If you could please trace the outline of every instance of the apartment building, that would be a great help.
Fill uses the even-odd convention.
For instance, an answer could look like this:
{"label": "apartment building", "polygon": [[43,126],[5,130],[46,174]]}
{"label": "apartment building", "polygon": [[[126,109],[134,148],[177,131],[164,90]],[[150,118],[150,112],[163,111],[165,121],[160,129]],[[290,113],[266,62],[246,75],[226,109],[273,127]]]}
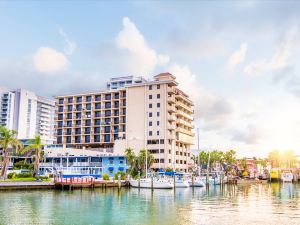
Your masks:
{"label": "apartment building", "polygon": [[33,139],[36,135],[40,135],[42,140],[45,144],[53,144],[54,140],[54,124],[55,102],[52,100],[48,99],[38,96],[33,92],[24,89],[10,90],[6,88],[0,88],[0,113],[0,125],[5,126],[9,129],[18,131],[17,139]]}
{"label": "apartment building", "polygon": [[[193,103],[185,93],[177,88],[178,84],[175,77],[168,73],[163,73],[153,77],[155,78],[151,82],[141,78],[137,83],[133,77],[119,78],[111,79],[107,86],[107,90],[98,92],[72,95],[56,96],[57,109],[56,116],[56,136],[57,144],[62,144],[67,147],[86,148],[90,148],[104,153],[124,154],[124,150],[129,147],[134,149],[136,153],[141,149],[146,149],[153,154],[155,161],[152,167],[156,169],[168,167],[184,171],[188,169],[190,162],[190,147],[193,143]],[[115,87],[112,89],[113,81]]]}

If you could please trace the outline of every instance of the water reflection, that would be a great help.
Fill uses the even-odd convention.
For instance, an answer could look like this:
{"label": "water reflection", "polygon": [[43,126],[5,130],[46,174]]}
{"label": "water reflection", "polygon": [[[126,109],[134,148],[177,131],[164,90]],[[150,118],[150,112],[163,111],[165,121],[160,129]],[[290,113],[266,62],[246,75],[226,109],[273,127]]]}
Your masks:
{"label": "water reflection", "polygon": [[115,224],[200,224],[265,224],[267,220],[275,224],[299,224],[299,195],[300,185],[274,183],[257,185],[237,186],[229,185],[206,188],[197,188],[169,190],[127,189],[103,189],[76,191],[54,191],[0,192],[0,224]]}

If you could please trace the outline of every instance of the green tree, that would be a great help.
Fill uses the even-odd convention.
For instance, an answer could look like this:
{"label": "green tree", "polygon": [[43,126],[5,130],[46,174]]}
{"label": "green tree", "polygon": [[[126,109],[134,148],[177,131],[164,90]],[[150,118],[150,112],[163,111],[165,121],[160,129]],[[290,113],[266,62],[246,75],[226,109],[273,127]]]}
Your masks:
{"label": "green tree", "polygon": [[271,151],[268,155],[268,159],[272,167],[280,167],[280,162],[281,154],[279,150],[275,150]]}
{"label": "green tree", "polygon": [[28,146],[24,148],[23,152],[27,152],[33,155],[34,163],[34,171],[36,177],[39,173],[39,166],[40,162],[43,157],[43,147],[44,145],[42,144],[41,137],[38,135],[32,140],[27,141]]}
{"label": "green tree", "polygon": [[[132,176],[136,176],[139,172],[142,174],[146,172],[146,150],[144,149],[140,150],[140,151],[138,155],[135,155],[135,154],[131,148],[129,148],[125,150],[125,155],[127,159],[127,161],[130,166],[130,173]],[[150,168],[154,162],[154,157],[148,151],[147,158],[147,168]]]}
{"label": "green tree", "polygon": [[225,152],[224,157],[224,162],[231,165],[236,163],[236,151],[232,150],[228,150],[230,151]]}
{"label": "green tree", "polygon": [[241,162],[241,166],[243,171],[248,171],[248,165],[247,160],[244,156],[244,158],[242,158]]}
{"label": "green tree", "polygon": [[2,164],[1,177],[5,179],[7,175],[7,171],[9,164],[10,158],[9,160],[10,154],[9,149],[11,148],[15,151],[17,152],[21,150],[22,146],[22,143],[16,138],[17,132],[14,130],[10,130],[3,126],[0,126],[0,145],[2,148]]}

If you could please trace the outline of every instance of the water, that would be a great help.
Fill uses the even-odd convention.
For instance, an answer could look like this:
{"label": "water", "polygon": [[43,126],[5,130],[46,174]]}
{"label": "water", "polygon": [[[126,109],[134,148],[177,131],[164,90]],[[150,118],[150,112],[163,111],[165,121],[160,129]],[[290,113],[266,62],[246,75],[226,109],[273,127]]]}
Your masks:
{"label": "water", "polygon": [[274,184],[266,184],[243,186],[226,186],[222,189],[218,186],[209,190],[202,188],[169,190],[160,190],[130,189],[123,188],[120,192],[117,188],[104,190],[100,189],[93,190],[59,191],[50,190],[32,191],[18,191],[0,192],[0,224],[98,224],[120,224],[124,225],[143,224],[214,224],[218,225],[247,224],[300,224],[300,184]]}

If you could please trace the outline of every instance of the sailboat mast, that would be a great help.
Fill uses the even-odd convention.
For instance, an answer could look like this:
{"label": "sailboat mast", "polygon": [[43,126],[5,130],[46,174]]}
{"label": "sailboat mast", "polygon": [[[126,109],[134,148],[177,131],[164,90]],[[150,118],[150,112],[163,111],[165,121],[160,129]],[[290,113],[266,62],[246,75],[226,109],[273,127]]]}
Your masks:
{"label": "sailboat mast", "polygon": [[148,112],[146,112],[146,118],[147,116],[146,121],[146,133],[145,140],[146,138],[145,143],[146,159],[145,158],[146,164],[145,166],[146,170],[146,179],[148,176],[148,169],[147,165],[148,161],[147,159],[148,155],[147,144],[148,128]]}
{"label": "sailboat mast", "polygon": [[200,165],[201,167],[200,162],[200,151],[199,136],[199,128],[197,128],[197,135],[198,149],[198,175],[201,176],[201,172]]}

